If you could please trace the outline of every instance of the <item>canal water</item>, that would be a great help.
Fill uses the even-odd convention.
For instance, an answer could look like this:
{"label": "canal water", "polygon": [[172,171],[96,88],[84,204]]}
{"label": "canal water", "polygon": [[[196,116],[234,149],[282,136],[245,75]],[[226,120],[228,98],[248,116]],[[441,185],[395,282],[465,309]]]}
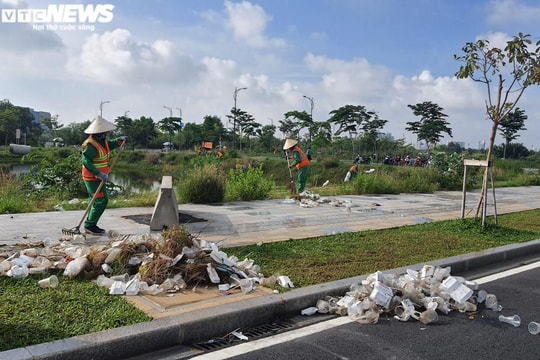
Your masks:
{"label": "canal water", "polygon": [[[133,176],[133,173],[127,174],[120,171],[116,171],[110,174],[109,180],[113,183],[131,192],[139,193],[152,192],[159,190],[161,184],[160,179],[150,178],[141,174],[138,176]],[[11,164],[6,166],[2,166],[0,170],[8,173],[17,177],[30,172],[33,165],[27,164]]]}

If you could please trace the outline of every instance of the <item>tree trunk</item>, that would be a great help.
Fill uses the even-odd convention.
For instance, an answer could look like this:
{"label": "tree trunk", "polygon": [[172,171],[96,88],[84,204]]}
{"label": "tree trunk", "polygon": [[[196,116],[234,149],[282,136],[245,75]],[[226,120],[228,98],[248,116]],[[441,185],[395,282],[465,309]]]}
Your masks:
{"label": "tree trunk", "polygon": [[[488,148],[486,159],[488,164],[484,171],[481,196],[477,208],[476,217],[478,217],[478,214],[481,208],[482,210],[482,219],[486,218],[485,217],[485,213],[487,198],[486,200],[487,195],[488,179],[490,172],[489,168],[492,167],[492,156],[495,139],[498,126],[498,120],[493,120],[493,122]],[[483,229],[485,227],[485,223],[483,221],[482,225]]]}

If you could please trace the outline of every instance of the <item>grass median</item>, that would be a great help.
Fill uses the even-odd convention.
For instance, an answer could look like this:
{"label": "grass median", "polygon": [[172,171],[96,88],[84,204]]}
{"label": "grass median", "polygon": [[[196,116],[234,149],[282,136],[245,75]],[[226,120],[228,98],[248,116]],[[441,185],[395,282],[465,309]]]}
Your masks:
{"label": "grass median", "polygon": [[[493,219],[489,217],[487,226],[483,230],[479,221],[471,219],[434,222],[389,229],[347,233],[297,240],[234,248],[223,250],[229,255],[235,255],[240,259],[247,257],[255,261],[266,276],[277,274],[289,276],[297,288],[327,282],[418,263],[428,263],[434,260],[514,243],[521,243],[540,238],[540,209],[498,216],[498,225],[492,225]],[[106,289],[98,287],[94,282],[68,279],[62,276],[59,286],[54,289],[39,289],[35,283],[48,275],[32,276],[21,280],[0,276],[0,351],[27,346],[151,320],[148,316],[134,307],[122,297],[109,295]]]}

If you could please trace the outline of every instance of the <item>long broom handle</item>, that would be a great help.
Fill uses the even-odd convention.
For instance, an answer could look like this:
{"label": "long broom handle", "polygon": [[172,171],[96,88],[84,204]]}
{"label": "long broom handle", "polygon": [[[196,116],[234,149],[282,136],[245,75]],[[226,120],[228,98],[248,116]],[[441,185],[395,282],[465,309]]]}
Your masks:
{"label": "long broom handle", "polygon": [[291,180],[292,178],[292,171],[290,167],[289,156],[287,151],[285,151],[285,154],[287,162],[288,168],[290,174]]}
{"label": "long broom handle", "polygon": [[[90,209],[97,198],[97,196],[100,191],[105,183],[105,181],[101,181],[99,185],[87,207],[77,226],[78,229],[82,224],[88,213],[89,213]],[[113,160],[110,167],[109,168],[109,174],[112,170],[112,169],[119,157],[121,152],[123,151],[125,143],[125,139],[120,146],[118,153]]]}

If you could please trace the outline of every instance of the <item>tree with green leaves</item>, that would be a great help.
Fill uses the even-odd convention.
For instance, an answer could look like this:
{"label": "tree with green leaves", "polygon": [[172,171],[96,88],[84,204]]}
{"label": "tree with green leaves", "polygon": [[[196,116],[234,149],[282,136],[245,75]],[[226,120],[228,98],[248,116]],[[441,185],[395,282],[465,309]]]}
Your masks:
{"label": "tree with green leaves", "polygon": [[499,122],[498,128],[501,132],[505,140],[505,144],[503,154],[503,158],[506,158],[506,150],[511,141],[515,140],[519,136],[517,132],[522,130],[526,130],[524,124],[528,117],[523,110],[518,107],[513,111],[508,113]]}
{"label": "tree with green leaves", "polygon": [[166,117],[159,121],[157,125],[157,128],[162,131],[166,132],[169,136],[169,142],[172,143],[172,139],[175,133],[180,132],[183,126],[181,117]]}
{"label": "tree with green leaves", "polygon": [[428,152],[428,158],[430,155],[430,145],[435,146],[444,135],[442,134],[445,133],[452,137],[452,130],[449,126],[450,124],[444,119],[449,116],[442,112],[443,108],[436,104],[428,101],[422,103],[418,103],[414,105],[406,105],[412,110],[414,115],[420,117],[420,120],[416,121],[407,122],[406,130],[416,134],[418,141],[425,140]]}
{"label": "tree with green leaves", "polygon": [[257,134],[259,138],[259,141],[262,147],[265,151],[274,151],[276,146],[276,142],[274,137],[276,130],[276,126],[272,125],[265,125],[258,129],[257,130]]}
{"label": "tree with green leaves", "polygon": [[157,136],[156,126],[152,118],[143,116],[139,119],[133,120],[133,143],[138,144],[147,148],[149,147],[149,143]]}
{"label": "tree with green leaves", "polygon": [[[540,85],[540,39],[534,46],[528,34],[520,33],[507,42],[504,49],[492,47],[488,40],[478,40],[474,42],[468,42],[462,49],[462,55],[454,55],[455,59],[463,63],[455,75],[459,79],[469,79],[485,85],[487,91],[486,108],[486,114],[492,123],[486,161],[491,167],[492,161],[493,148],[496,136],[497,130],[502,119],[515,108],[527,88],[532,85]],[[483,196],[479,199],[478,209],[484,209],[486,204],[488,179],[490,172],[487,166],[484,173],[482,192]]]}
{"label": "tree with green leaves", "polygon": [[283,133],[285,137],[290,138],[298,138],[301,127],[300,123],[296,120],[296,118],[291,117],[287,117],[285,113],[285,117],[283,120],[279,120],[280,126],[277,128],[279,129],[281,133]]}
{"label": "tree with green leaves", "polygon": [[28,139],[36,143],[42,131],[39,123],[33,121],[33,117],[29,109],[13,105],[6,99],[0,101],[0,136],[4,138],[4,142],[6,146],[10,143],[15,143],[16,139],[17,129],[19,129],[22,137],[26,137],[25,141]]}
{"label": "tree with green leaves", "polygon": [[225,128],[221,120],[218,116],[213,115],[215,116],[205,115],[201,126],[202,128],[202,132],[206,140],[207,141],[211,141],[215,144],[220,144],[225,136]]}
{"label": "tree with green leaves", "polygon": [[316,126],[312,119],[311,115],[304,111],[298,111],[290,111],[284,114],[286,119],[291,119],[292,122],[296,124],[296,128],[298,131],[297,137],[299,138],[299,132],[303,129],[307,129],[308,133],[308,139],[307,137],[308,144],[311,144],[312,139],[312,135]]}
{"label": "tree with green leaves", "polygon": [[[328,120],[329,123],[333,123],[339,126],[336,135],[339,135],[347,132],[352,143],[352,151],[353,157],[356,152],[354,145],[354,138],[363,130],[371,131],[368,123],[377,117],[376,113],[372,111],[367,111],[365,107],[361,105],[346,105],[330,112],[331,117]],[[362,128],[365,124],[366,128]]]}
{"label": "tree with green leaves", "polygon": [[91,120],[87,120],[81,123],[71,123],[66,126],[64,126],[56,131],[56,136],[62,138],[65,144],[72,145],[80,145],[83,143],[87,136],[83,131],[91,124]]}

